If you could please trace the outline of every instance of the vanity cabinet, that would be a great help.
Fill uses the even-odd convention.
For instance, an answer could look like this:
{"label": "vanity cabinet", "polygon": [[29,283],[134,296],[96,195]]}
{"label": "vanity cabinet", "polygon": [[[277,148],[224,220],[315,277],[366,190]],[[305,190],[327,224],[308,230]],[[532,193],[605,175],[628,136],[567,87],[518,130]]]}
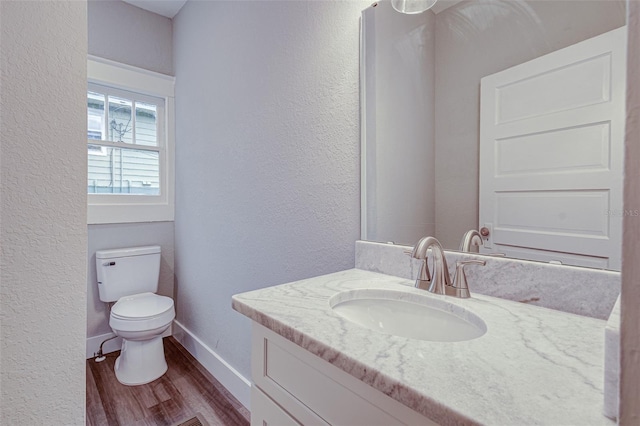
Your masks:
{"label": "vanity cabinet", "polygon": [[369,426],[382,425],[437,425],[434,422],[343,371],[257,323],[252,322],[252,403],[251,424],[256,426],[261,425],[365,425]]}

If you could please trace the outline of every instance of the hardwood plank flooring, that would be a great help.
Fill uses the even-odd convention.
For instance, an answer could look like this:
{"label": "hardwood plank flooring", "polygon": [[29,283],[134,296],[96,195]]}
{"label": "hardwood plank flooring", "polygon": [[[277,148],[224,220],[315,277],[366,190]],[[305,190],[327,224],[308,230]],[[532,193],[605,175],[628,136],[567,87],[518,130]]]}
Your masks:
{"label": "hardwood plank flooring", "polygon": [[164,346],[168,369],[167,373],[160,378],[146,385],[134,386],[124,386],[117,381],[113,368],[119,352],[109,353],[104,361],[97,363],[92,359],[87,360],[87,426],[169,426],[185,421],[199,413],[209,425],[240,426],[249,426],[250,412],[238,401],[172,337],[164,338]]}

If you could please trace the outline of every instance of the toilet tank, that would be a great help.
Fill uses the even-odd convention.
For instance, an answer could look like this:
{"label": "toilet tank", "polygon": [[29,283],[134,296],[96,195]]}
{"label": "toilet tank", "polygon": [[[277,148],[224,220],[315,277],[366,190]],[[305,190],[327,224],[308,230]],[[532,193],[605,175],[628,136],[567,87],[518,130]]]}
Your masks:
{"label": "toilet tank", "polygon": [[136,247],[96,251],[96,263],[98,287],[100,300],[106,302],[114,302],[124,296],[146,292],[157,293],[160,267],[161,246],[145,246],[143,247]]}

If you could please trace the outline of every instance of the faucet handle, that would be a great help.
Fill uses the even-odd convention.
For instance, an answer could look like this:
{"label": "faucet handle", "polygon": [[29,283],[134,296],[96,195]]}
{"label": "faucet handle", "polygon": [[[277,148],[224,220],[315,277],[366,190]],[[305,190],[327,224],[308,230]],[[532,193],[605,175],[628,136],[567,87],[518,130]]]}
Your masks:
{"label": "faucet handle", "polygon": [[470,293],[467,280],[466,275],[464,271],[464,266],[471,264],[475,264],[484,266],[487,263],[484,260],[472,259],[473,260],[459,261],[456,262],[456,271],[453,285],[451,288],[447,289],[450,295],[460,298],[470,298]]}
{"label": "faucet handle", "polygon": [[413,259],[417,259],[420,260],[420,264],[418,272],[418,276],[416,278],[414,286],[418,288],[426,290],[430,287],[431,283],[431,277],[428,268],[426,257],[426,250],[425,243],[428,239],[428,237],[422,237],[411,250],[405,250],[404,253],[408,255]]}
{"label": "faucet handle", "polygon": [[[420,265],[417,278],[414,285],[416,288],[425,289],[425,290],[429,288],[431,282],[431,278],[426,261],[426,259],[417,259],[420,260]],[[404,254],[414,258],[414,250],[404,250]]]}
{"label": "faucet handle", "polygon": [[426,290],[431,286],[431,277],[428,268],[426,259],[420,261],[420,266],[414,287]]}

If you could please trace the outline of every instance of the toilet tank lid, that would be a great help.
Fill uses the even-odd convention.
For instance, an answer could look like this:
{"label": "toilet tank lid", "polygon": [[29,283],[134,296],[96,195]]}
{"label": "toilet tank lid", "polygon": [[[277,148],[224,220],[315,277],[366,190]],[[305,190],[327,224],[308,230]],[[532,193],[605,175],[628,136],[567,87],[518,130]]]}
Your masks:
{"label": "toilet tank lid", "polygon": [[161,247],[157,245],[153,246],[149,246],[135,247],[115,249],[106,250],[102,250],[96,251],[96,259],[108,259],[152,254],[161,253]]}

